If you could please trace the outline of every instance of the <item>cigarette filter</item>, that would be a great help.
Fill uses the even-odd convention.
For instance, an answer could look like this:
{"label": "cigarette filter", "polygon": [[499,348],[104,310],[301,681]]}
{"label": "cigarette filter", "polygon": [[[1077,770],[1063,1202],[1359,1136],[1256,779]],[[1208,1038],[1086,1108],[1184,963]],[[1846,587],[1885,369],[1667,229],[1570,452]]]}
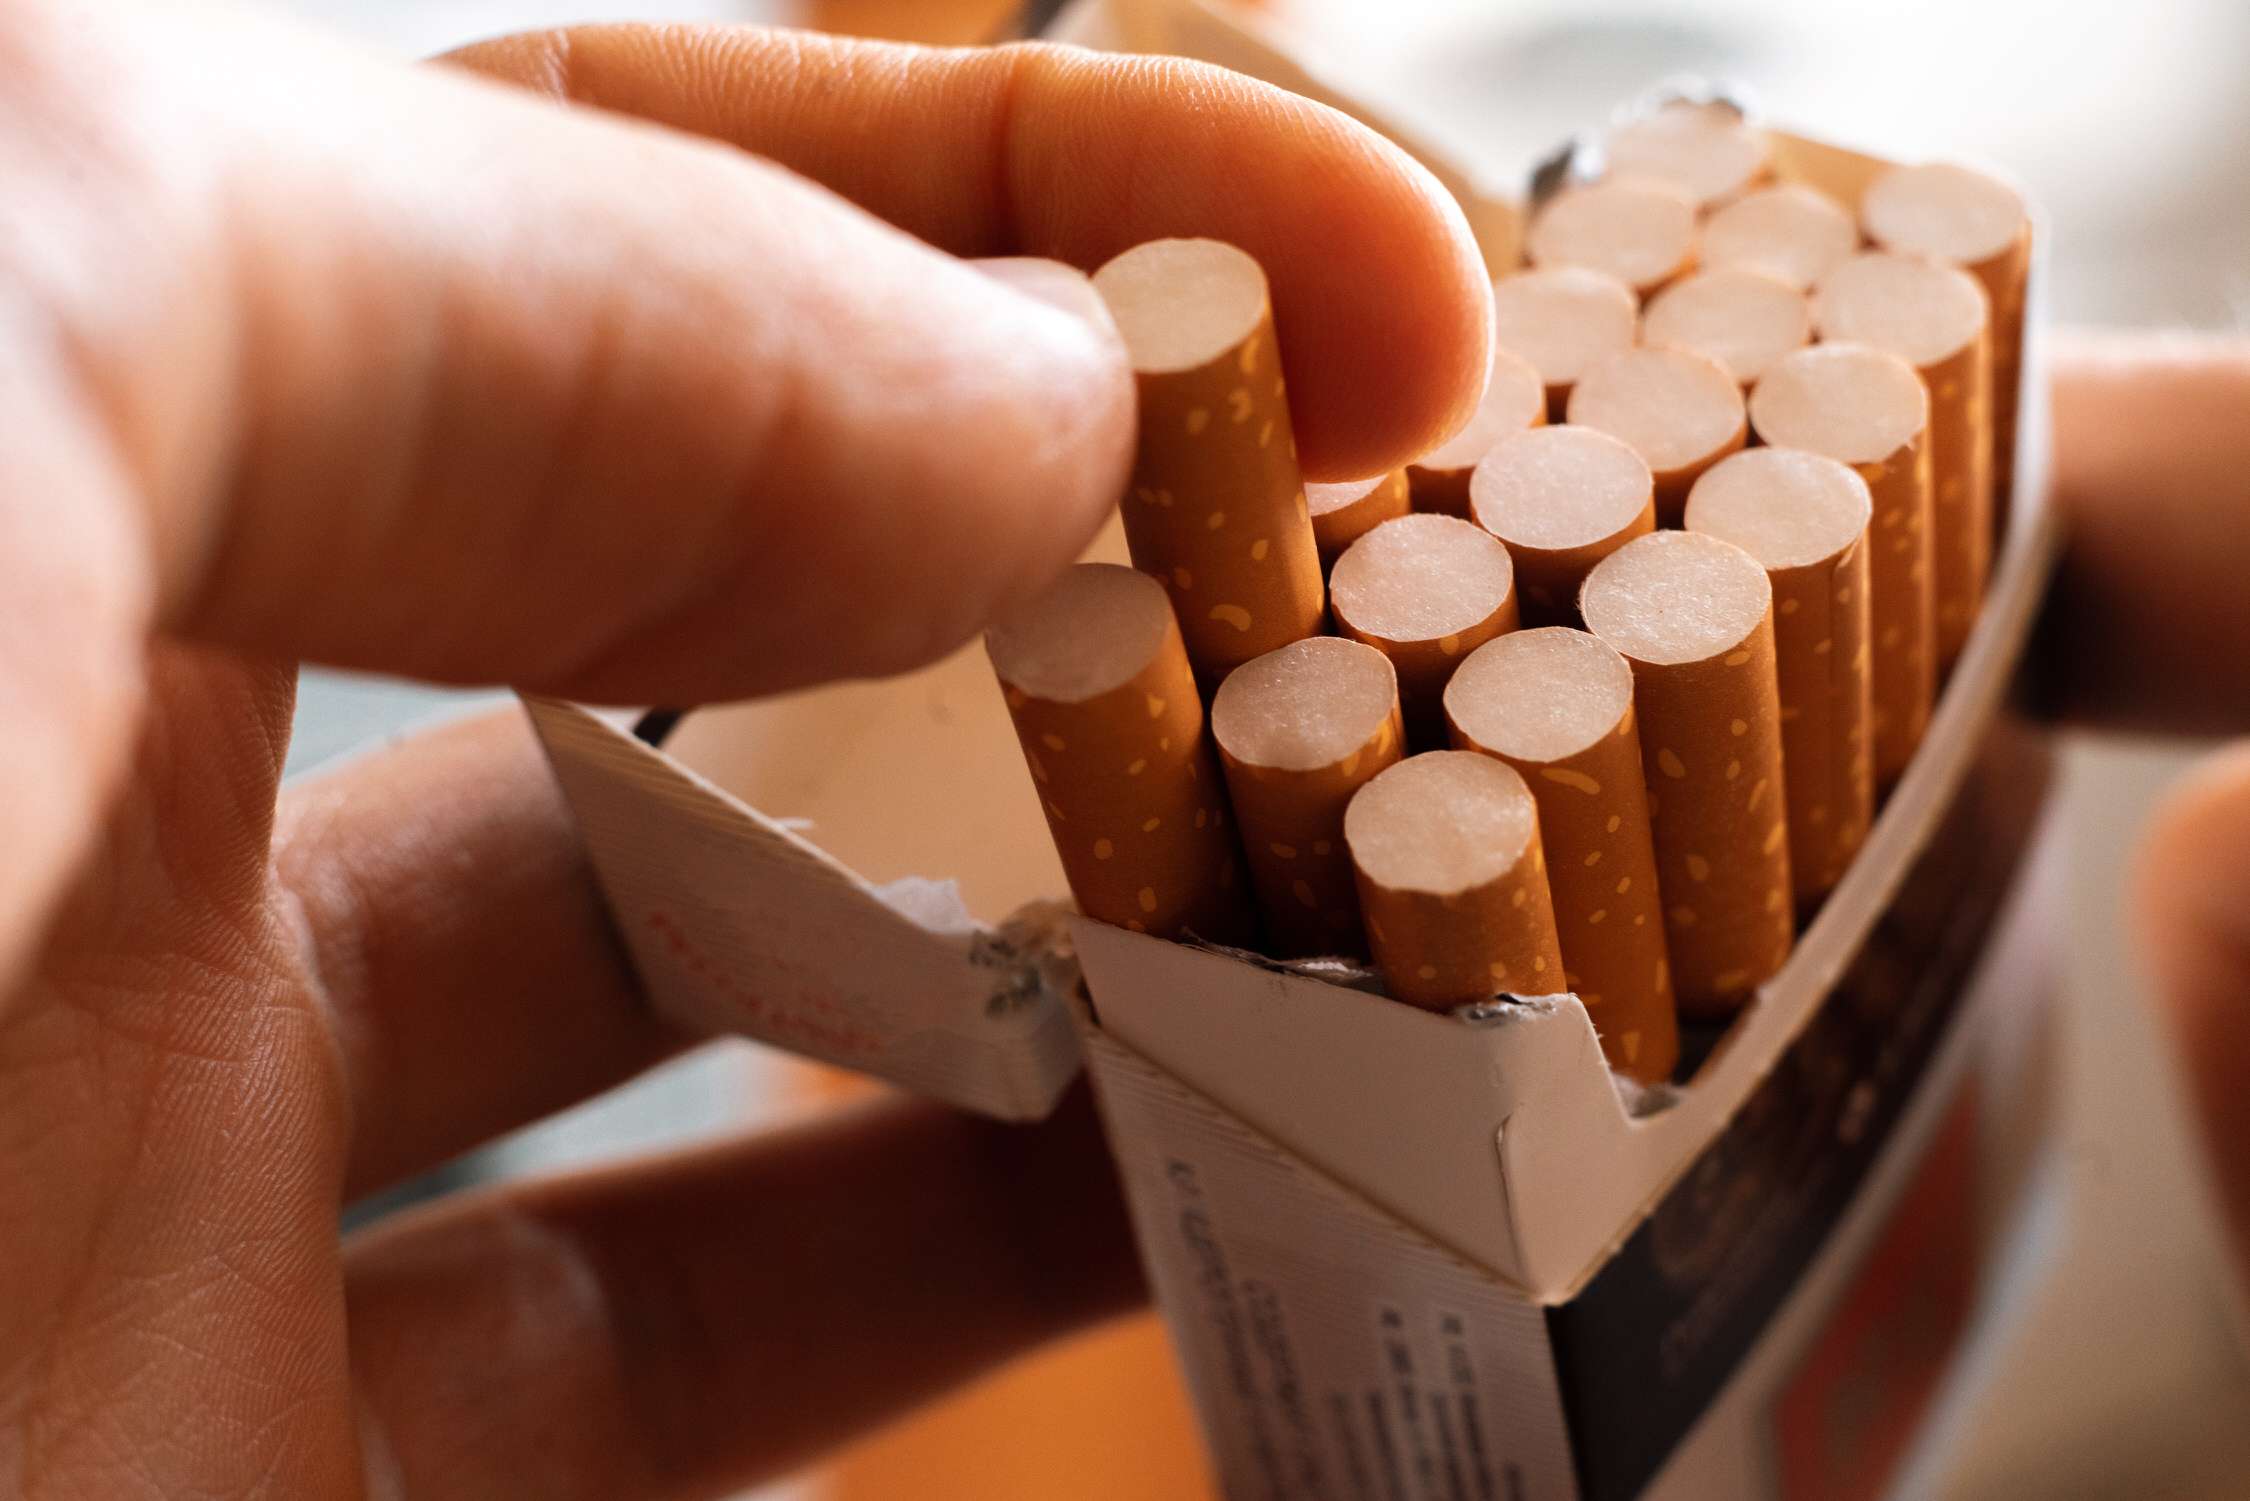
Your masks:
{"label": "cigarette filter", "polygon": [[1758,189],[1718,209],[1705,221],[1701,239],[1701,262],[1708,267],[1739,267],[1769,274],[1805,292],[1860,247],[1859,229],[1848,212],[1831,197],[1801,184],[1777,184]]}
{"label": "cigarette filter", "polygon": [[1446,689],[1445,703],[1456,746],[1500,757],[1520,772],[1535,799],[1565,977],[1585,1005],[1613,1067],[1649,1083],[1668,1077],[1678,1061],[1678,1035],[1629,665],[1614,649],[1585,632],[1552,627],[1515,632],[1482,646],[1461,665]]}
{"label": "cigarette filter", "polygon": [[1162,587],[1143,573],[1116,565],[1080,564],[1051,589],[987,634],[988,648],[1073,895],[1086,915],[1133,930],[1173,938],[1189,932],[1217,941],[1244,945],[1256,939],[1247,891],[1240,880],[1221,778],[1205,736],[1203,711],[1178,627]]}
{"label": "cigarette filter", "polygon": [[2010,186],[1982,173],[1948,163],[1897,167],[1873,181],[1861,202],[1861,220],[1870,239],[1887,250],[1934,257],[1966,267],[1983,284],[1991,304],[1995,484],[2002,495],[2011,494],[2031,234],[2029,216],[2022,198]]}
{"label": "cigarette filter", "polygon": [[1514,273],[1494,282],[1495,342],[1537,368],[1546,387],[1548,421],[1562,421],[1571,387],[1588,367],[1630,347],[1636,339],[1638,303],[1631,289],[1614,277],[1583,267],[1559,267]]}
{"label": "cigarette filter", "polygon": [[1411,508],[1411,494],[1406,470],[1400,469],[1372,479],[1332,484],[1307,484],[1306,494],[1319,556],[1324,572],[1350,544],[1382,522],[1408,514]]}
{"label": "cigarette filter", "polygon": [[1871,740],[1869,555],[1865,542],[1872,509],[1868,487],[1855,471],[1838,461],[1796,449],[1760,446],[1716,464],[1695,484],[1686,509],[1687,529],[1735,544],[1765,567],[1773,591],[1782,741],[1795,898],[1799,911],[1807,911],[1833,888],[1867,836],[1875,807]]}
{"label": "cigarette filter", "polygon": [[1693,532],[1657,531],[1620,549],[1590,572],[1580,601],[1589,629],[1628,659],[1633,671],[1659,887],[1666,905],[1666,937],[1679,1005],[1689,1015],[1724,1016],[1740,1008],[1755,987],[1782,967],[1792,941],[1791,881],[1771,591],[1764,568],[1734,545]]}
{"label": "cigarette filter", "polygon": [[1589,185],[1567,187],[1547,201],[1532,218],[1526,236],[1527,257],[1534,267],[1578,266],[1610,274],[1644,297],[1686,271],[1694,264],[1697,232],[1695,203],[1681,191],[1658,182],[1615,177]]}
{"label": "cigarette filter", "polygon": [[1575,624],[1580,585],[1593,566],[1625,543],[1655,528],[1654,489],[1649,466],[1626,443],[1592,428],[1560,425],[1524,432],[1494,448],[1477,467],[1471,482],[1473,519],[1505,544],[1513,562],[1522,619],[1540,625]]}
{"label": "cigarette filter", "polygon": [[1436,1011],[1487,999],[1497,993],[1551,994],[1562,984],[1562,962],[1544,868],[1535,803],[1520,774],[1499,760],[1469,751],[1433,751],[1409,758],[1374,778],[1352,798],[1344,824],[1374,958],[1393,998]]}
{"label": "cigarette filter", "polygon": [[1135,566],[1161,580],[1172,597],[1190,659],[1206,687],[1243,661],[1323,629],[1322,575],[1296,456],[1264,275],[1252,258],[1231,246],[1208,240],[1162,240],[1126,250],[1093,277],[1125,342],[1138,383],[1140,426],[1133,476],[1122,508],[1128,545]]}
{"label": "cigarette filter", "polygon": [[1816,290],[1812,305],[1822,339],[1859,342],[1895,353],[1917,369],[1930,393],[1930,448],[1932,472],[1932,537],[1938,662],[1941,673],[1960,654],[1980,606],[1990,568],[1993,525],[1992,377],[1986,293],[1973,276],[1947,263],[1878,251],[1855,256],[1834,269]]}
{"label": "cigarette filter", "polygon": [[1728,104],[1675,101],[1611,130],[1605,140],[1606,167],[1611,176],[1658,181],[1686,195],[1700,209],[1735,198],[1771,173],[1771,145],[1763,131],[1749,124],[1737,110]]}
{"label": "cigarette filter", "polygon": [[1342,842],[1345,808],[1355,790],[1403,755],[1395,675],[1384,655],[1357,642],[1318,636],[1290,644],[1234,669],[1213,699],[1211,718],[1271,952],[1282,956],[1363,955],[1366,951],[1350,860]]}
{"label": "cigarette filter", "polygon": [[1678,526],[1689,487],[1707,467],[1744,446],[1747,430],[1742,389],[1727,368],[1709,356],[1670,347],[1642,347],[1614,355],[1585,372],[1573,390],[1568,405],[1568,421],[1604,431],[1633,447],[1652,471],[1659,524]]}
{"label": "cigarette filter", "polygon": [[1872,504],[1869,545],[1873,646],[1871,723],[1878,786],[1888,785],[1902,774],[1927,727],[1935,690],[1935,624],[1931,529],[1931,468],[1927,440],[1929,401],[1923,382],[1905,360],[1869,346],[1839,343],[1814,346],[1780,361],[1751,392],[1750,412],[1758,434],[1768,444],[1819,453],[1852,466],[1869,486]]}
{"label": "cigarette filter", "polygon": [[1470,421],[1451,438],[1407,467],[1415,510],[1467,519],[1469,512],[1469,480],[1476,463],[1501,440],[1546,421],[1545,388],[1540,374],[1532,365],[1495,342],[1486,392]]}
{"label": "cigarette filter", "polygon": [[1642,336],[1646,343],[1684,348],[1717,359],[1744,388],[1753,383],[1773,362],[1810,342],[1812,322],[1805,296],[1791,284],[1753,269],[1733,267],[1701,270],[1672,284],[1651,300],[1643,315]]}
{"label": "cigarette filter", "polygon": [[1409,743],[1418,747],[1444,742],[1442,696],[1446,680],[1463,657],[1493,637],[1516,628],[1519,620],[1510,555],[1497,539],[1473,523],[1446,516],[1414,515],[1383,524],[1355,543],[1337,561],[1331,575],[1331,599],[1339,631],[1382,652],[1397,671],[1399,696]]}

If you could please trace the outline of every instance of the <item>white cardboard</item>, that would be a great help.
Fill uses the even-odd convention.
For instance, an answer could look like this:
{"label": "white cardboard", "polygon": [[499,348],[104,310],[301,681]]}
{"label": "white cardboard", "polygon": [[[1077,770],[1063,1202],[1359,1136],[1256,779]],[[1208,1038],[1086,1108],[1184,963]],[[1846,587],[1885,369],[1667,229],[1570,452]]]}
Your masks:
{"label": "white cardboard", "polygon": [[932,925],[930,893],[907,888],[908,911],[789,829],[703,780],[608,719],[577,706],[530,698],[525,703],[573,812],[616,924],[653,1006],[673,1019],[710,1032],[737,1032],[816,1058],[884,1077],[940,1099],[1006,1119],[1044,1116],[1077,1069],[1076,1048],[1056,989],[1071,979],[997,931],[961,917]]}
{"label": "white cardboard", "polygon": [[[1561,1501],[1571,1498],[1569,1442],[1540,1312],[1475,1265],[1420,1234],[1229,1113],[1182,1091],[1176,1081],[1096,1031],[1086,1044],[1101,1081],[1100,1099],[1135,1209],[1136,1232],[1230,1497],[1278,1500],[1386,1495],[1389,1481],[1401,1476],[1417,1497],[1488,1496]],[[1492,1185],[1472,1181],[1463,1197],[1489,1192]]]}

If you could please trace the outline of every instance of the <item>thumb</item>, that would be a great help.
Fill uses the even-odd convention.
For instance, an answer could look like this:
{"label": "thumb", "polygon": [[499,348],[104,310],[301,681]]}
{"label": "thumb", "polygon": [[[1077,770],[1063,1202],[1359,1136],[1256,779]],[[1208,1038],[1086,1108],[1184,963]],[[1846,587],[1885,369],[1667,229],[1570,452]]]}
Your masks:
{"label": "thumb", "polygon": [[2238,1270],[2250,1276],[2250,740],[2223,748],[2189,775],[2160,811],[2144,846],[2134,884],[2134,900],[2159,999],[2190,1091],[2220,1207],[2230,1230]]}

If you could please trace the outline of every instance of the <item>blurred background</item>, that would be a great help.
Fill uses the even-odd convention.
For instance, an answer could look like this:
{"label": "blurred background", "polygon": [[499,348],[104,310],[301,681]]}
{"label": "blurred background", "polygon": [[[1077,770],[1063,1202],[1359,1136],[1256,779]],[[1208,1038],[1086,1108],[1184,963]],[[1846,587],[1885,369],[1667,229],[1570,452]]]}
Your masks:
{"label": "blurred background", "polygon": [[[2240,330],[2250,325],[2250,11],[2240,0],[2148,0],[2131,7],[2085,0],[1797,0],[1709,0],[1664,4],[1601,0],[1273,0],[1264,10],[1315,59],[1349,59],[1356,88],[1409,107],[1418,125],[1507,174],[1657,79],[1686,71],[1743,83],[1776,121],[1892,156],[1949,154],[2003,163],[2043,206],[2054,228],[2050,306],[2059,322]],[[2061,789],[2068,941],[2059,1048],[2062,1180],[2041,1271],[2011,1291],[2018,1315],[1976,1355],[1992,1374],[1974,1408],[1945,1415],[1966,1442],[1927,1493],[1963,1498],[2250,1495],[2250,1370],[2164,1044],[2152,1028],[2118,894],[2141,820],[2196,747],[2077,738],[2068,746]],[[1154,1327],[1143,1322],[1017,1370],[765,1498],[1182,1498],[1203,1494],[1187,1416]],[[1013,7],[989,0],[267,0],[396,55],[422,55],[501,31],[580,20],[725,18],[958,43],[993,34]],[[411,1192],[615,1154],[800,1109],[854,1087],[742,1043],[712,1047],[597,1103],[458,1164]],[[291,765],[296,775],[478,701],[335,674],[307,673]]]}

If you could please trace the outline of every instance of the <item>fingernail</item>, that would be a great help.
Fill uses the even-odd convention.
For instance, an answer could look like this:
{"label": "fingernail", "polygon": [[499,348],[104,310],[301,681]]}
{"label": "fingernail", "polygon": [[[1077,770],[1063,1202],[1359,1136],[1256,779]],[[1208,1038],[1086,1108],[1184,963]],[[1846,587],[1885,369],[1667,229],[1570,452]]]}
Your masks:
{"label": "fingernail", "polygon": [[1060,261],[1037,257],[1001,257],[970,260],[969,265],[989,278],[1007,285],[1013,290],[1072,315],[1113,336],[1116,331],[1105,304],[1086,274]]}

